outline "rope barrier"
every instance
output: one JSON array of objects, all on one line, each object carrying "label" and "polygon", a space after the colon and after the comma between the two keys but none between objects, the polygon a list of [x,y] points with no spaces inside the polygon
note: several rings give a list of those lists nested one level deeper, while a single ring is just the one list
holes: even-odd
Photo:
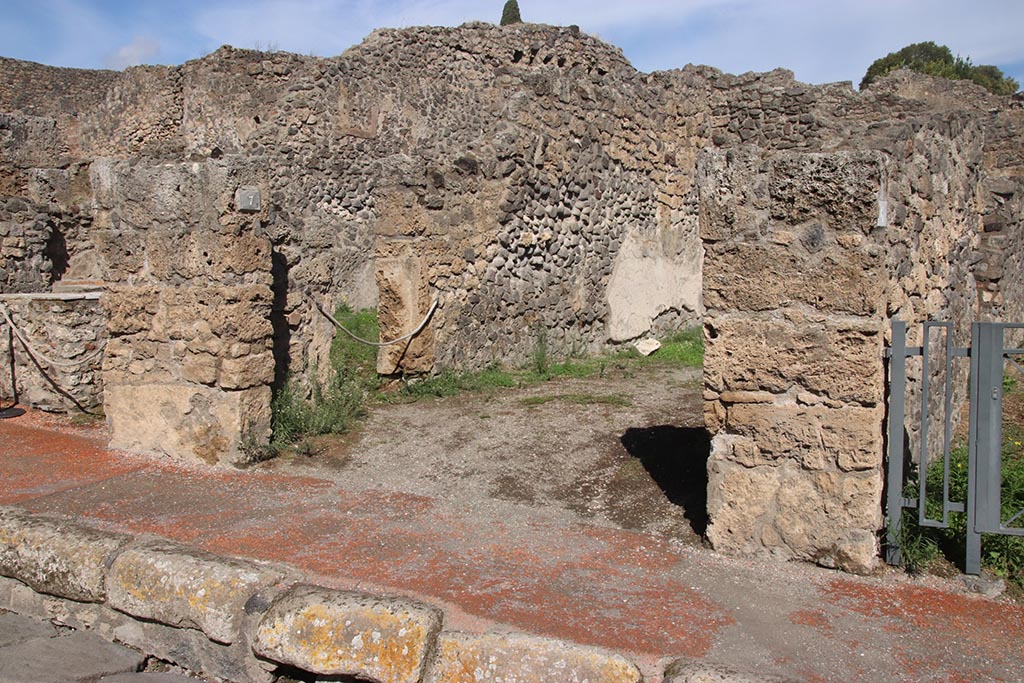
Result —
[{"label": "rope barrier", "polygon": [[423,330],[435,311],[439,303],[438,299],[435,298],[424,318],[413,331],[396,339],[384,342],[375,342],[364,339],[356,335],[345,327],[335,318],[322,307],[320,303],[313,299],[309,294],[305,295],[324,316],[334,325],[356,341],[366,345],[380,348],[400,343],[412,338],[417,335]]},{"label": "rope barrier", "polygon": [[0,314],[9,326],[11,330],[29,354],[38,362],[57,368],[76,368],[95,361],[102,356],[104,350],[100,349],[89,356],[82,358],[66,361],[56,361],[43,354],[30,343],[22,331],[15,325],[5,304],[0,301]]}]

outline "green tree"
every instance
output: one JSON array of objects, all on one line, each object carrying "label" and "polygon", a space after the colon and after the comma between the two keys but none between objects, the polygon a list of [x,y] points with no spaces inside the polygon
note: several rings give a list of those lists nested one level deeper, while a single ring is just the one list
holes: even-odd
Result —
[{"label": "green tree", "polygon": [[897,69],[906,68],[916,72],[954,80],[970,80],[984,87],[995,94],[1011,95],[1017,92],[1019,85],[1013,78],[1005,76],[998,67],[990,65],[973,65],[970,58],[955,57],[947,46],[928,41],[909,45],[873,62],[860,83],[860,88],[863,89],[879,78]]},{"label": "green tree", "polygon": [[501,26],[517,23],[522,23],[520,12],[517,0],[507,0],[504,6],[500,23]]}]

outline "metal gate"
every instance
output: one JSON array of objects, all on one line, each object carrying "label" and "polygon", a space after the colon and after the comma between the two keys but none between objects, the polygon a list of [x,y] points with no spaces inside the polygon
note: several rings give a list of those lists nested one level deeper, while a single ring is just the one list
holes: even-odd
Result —
[{"label": "metal gate", "polygon": [[[949,528],[951,513],[966,513],[966,548],[965,571],[969,574],[979,574],[981,559],[981,535],[985,533],[1024,536],[1024,509],[1002,513],[1003,380],[1005,374],[1015,373],[1024,382],[1024,348],[1005,347],[1007,330],[1024,330],[1024,323],[972,323],[970,347],[958,347],[953,344],[953,324],[946,322],[927,322],[923,324],[921,347],[907,347],[906,322],[894,320],[892,324],[892,342],[887,354],[889,361],[889,383],[886,562],[898,564],[901,558],[899,545],[904,508],[917,510],[917,523],[923,527]],[[950,470],[955,418],[961,408],[956,402],[958,365],[969,359],[969,410],[966,495],[962,501],[950,498]],[[907,360],[920,357],[920,377],[910,377],[912,385],[919,382],[921,417],[915,424],[917,441],[916,456],[919,464],[918,489],[915,496],[904,496],[908,465],[915,455],[910,449],[906,422],[908,381]],[[932,492],[931,516],[928,509],[928,472],[941,457],[941,492]],[[929,409],[935,403],[936,391],[941,391],[941,415]],[[944,344],[933,344],[934,330],[945,335]],[[935,387],[933,374],[942,376],[941,387]],[[941,427],[941,442],[932,432],[937,425]]]}]

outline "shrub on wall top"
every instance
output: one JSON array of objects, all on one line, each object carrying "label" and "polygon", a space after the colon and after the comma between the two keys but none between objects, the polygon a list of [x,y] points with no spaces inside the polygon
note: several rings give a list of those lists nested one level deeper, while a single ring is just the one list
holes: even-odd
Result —
[{"label": "shrub on wall top", "polygon": [[522,23],[520,12],[517,0],[507,0],[504,6],[500,23],[501,26],[517,23]]}]

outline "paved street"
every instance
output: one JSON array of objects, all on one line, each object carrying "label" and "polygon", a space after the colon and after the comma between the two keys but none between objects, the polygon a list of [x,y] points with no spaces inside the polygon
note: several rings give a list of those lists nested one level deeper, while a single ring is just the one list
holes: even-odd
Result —
[{"label": "paved street", "polygon": [[94,634],[58,628],[48,622],[0,610],[0,683],[144,683],[196,683],[195,679],[169,673],[137,673],[145,664],[146,656],[136,651],[114,644]]}]

